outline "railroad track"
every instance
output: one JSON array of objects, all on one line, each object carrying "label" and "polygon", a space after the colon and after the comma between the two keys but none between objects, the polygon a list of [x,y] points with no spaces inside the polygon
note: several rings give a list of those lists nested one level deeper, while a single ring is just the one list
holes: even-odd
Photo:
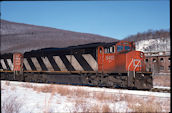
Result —
[{"label": "railroad track", "polygon": [[156,92],[161,92],[166,93],[170,93],[171,91],[170,87],[163,87],[159,86],[155,86],[149,91]]}]

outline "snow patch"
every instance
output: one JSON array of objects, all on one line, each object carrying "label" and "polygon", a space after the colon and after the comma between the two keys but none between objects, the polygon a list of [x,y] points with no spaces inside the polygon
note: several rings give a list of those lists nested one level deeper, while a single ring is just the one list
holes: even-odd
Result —
[{"label": "snow patch", "polygon": [[155,51],[170,51],[170,38],[159,38],[155,39],[151,39],[143,40],[135,42],[137,52],[138,51],[148,52]]},{"label": "snow patch", "polygon": [[[148,96],[160,95],[156,97],[158,98],[158,100],[162,103],[167,103],[166,100],[170,99],[169,93],[165,94],[164,96],[160,93],[152,93],[154,92],[149,93],[145,91],[139,91],[119,90],[115,89],[99,88],[94,88],[79,86],[61,85],[57,85],[57,87],[69,88],[72,89],[81,88],[84,90],[88,91],[90,95],[87,97],[82,97],[82,95],[78,96],[63,96],[58,93],[53,93],[49,92],[45,93],[36,91],[31,88],[23,87],[22,84],[29,84],[27,83],[19,82],[11,82],[11,80],[9,84],[6,84],[6,81],[1,81],[1,103],[6,102],[7,99],[8,101],[9,96],[15,96],[17,97],[17,101],[23,104],[21,108],[21,112],[19,113],[32,113],[53,112],[82,112],[84,108],[85,109],[90,110],[87,108],[97,107],[94,105],[98,105],[96,106],[99,107],[94,109],[102,110],[103,105],[107,105],[111,110],[111,111],[120,112],[132,112],[132,109],[127,106],[130,104],[127,100],[125,102],[125,95],[130,94],[128,95],[132,95],[135,97],[142,97],[148,98]],[[115,95],[120,98],[114,100],[108,100],[104,101],[98,99],[94,97],[96,93],[95,92],[101,93],[105,95],[111,95],[109,94]],[[35,86],[42,86],[49,85],[49,84],[28,83],[31,84]],[[163,111],[167,111],[166,109],[168,108],[164,107],[163,106]],[[119,99],[122,97],[124,100]],[[82,101],[81,102],[81,103],[78,102]],[[86,107],[86,108],[83,107],[87,106]]]}]

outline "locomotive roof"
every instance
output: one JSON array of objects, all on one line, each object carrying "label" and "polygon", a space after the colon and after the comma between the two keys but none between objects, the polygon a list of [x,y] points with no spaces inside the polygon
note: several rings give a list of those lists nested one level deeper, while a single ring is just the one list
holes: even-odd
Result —
[{"label": "locomotive roof", "polygon": [[[97,48],[98,46],[109,47],[116,44],[117,42],[106,43],[102,42],[98,42],[96,43],[92,43],[80,45],[75,46],[71,46],[64,48],[52,48],[54,47],[50,48],[44,48],[36,50],[29,51],[32,52],[53,52],[57,51],[61,50],[59,51],[63,50],[67,50],[80,49],[93,48]],[[28,53],[27,51],[26,53]]]},{"label": "locomotive roof", "polygon": [[80,48],[89,48],[101,46],[108,47],[116,44],[117,42],[106,43],[104,42],[99,42],[95,43],[92,43],[80,45],[74,46],[70,46],[67,48],[73,48],[71,49]]},{"label": "locomotive roof", "polygon": [[[64,48],[52,48],[54,47],[50,48],[44,48],[36,50],[29,51],[24,53],[24,55],[28,56],[29,54],[29,56],[35,54],[35,55],[38,54],[48,54],[60,51],[67,51],[81,49],[85,49],[89,48],[87,49],[91,48],[91,49],[93,48],[94,49],[98,47],[98,46],[109,47],[116,44],[117,43],[119,42],[112,42],[108,43],[102,42],[98,42],[96,43],[92,43],[80,45],[75,46],[71,46]],[[1,58],[12,58],[13,54],[14,53],[9,53],[1,55]]]}]

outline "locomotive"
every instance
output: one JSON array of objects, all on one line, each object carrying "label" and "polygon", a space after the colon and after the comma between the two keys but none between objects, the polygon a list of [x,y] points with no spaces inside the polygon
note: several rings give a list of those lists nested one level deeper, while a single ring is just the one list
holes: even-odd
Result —
[{"label": "locomotive", "polygon": [[136,51],[134,42],[124,41],[117,41],[119,42],[103,43],[104,42],[86,44],[82,45],[66,47],[67,48],[46,48],[35,50],[30,51],[23,54],[19,53],[15,53],[5,54],[1,55],[0,65],[1,79],[10,80],[14,80],[30,82],[47,83],[67,84],[78,85],[82,85],[103,87],[118,88],[137,89],[150,90],[153,86],[152,73],[146,71],[145,58],[144,53],[140,51]]}]

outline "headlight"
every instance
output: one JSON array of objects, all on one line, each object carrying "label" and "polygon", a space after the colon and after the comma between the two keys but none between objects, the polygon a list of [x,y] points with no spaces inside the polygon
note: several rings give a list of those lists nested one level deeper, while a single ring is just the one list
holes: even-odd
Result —
[{"label": "headlight", "polygon": [[142,54],[141,52],[140,57],[143,58],[143,53]]}]

